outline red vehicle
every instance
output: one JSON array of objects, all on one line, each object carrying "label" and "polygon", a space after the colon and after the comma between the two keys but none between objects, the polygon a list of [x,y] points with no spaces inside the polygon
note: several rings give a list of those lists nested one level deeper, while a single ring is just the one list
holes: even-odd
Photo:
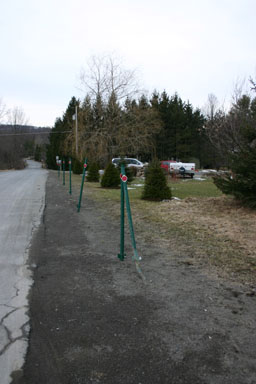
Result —
[{"label": "red vehicle", "polygon": [[172,160],[164,160],[160,162],[161,167],[167,171],[169,173],[171,166],[172,165],[170,164],[177,163],[176,161]]}]

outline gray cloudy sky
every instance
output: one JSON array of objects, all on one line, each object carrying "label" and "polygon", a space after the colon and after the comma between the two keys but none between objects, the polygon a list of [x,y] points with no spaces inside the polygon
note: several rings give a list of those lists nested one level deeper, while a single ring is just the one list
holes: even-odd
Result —
[{"label": "gray cloudy sky", "polygon": [[161,92],[165,89],[170,96],[176,91],[184,101],[189,100],[194,107],[201,107],[206,101],[209,93],[214,93],[221,102],[230,100],[234,85],[239,80],[256,75],[256,57],[255,48],[256,26],[256,0],[87,0],[0,0],[0,96],[8,107],[22,106],[32,125],[53,125],[56,118],[62,116],[72,96],[83,98],[83,94],[79,90],[79,73],[91,56],[112,52],[122,58],[124,66],[128,69],[137,69],[142,86],[151,93],[155,89]]}]

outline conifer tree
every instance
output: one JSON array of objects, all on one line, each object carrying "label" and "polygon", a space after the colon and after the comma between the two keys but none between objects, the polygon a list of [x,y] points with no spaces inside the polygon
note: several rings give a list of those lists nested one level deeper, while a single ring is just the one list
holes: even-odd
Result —
[{"label": "conifer tree", "polygon": [[167,184],[167,180],[160,165],[159,161],[155,160],[149,165],[147,170],[144,188],[142,195],[142,199],[156,201],[160,201],[166,199],[171,199],[172,196],[171,191]]},{"label": "conifer tree", "polygon": [[101,181],[101,186],[105,188],[117,188],[120,184],[120,175],[118,169],[111,163],[109,163],[105,170],[104,174]]},{"label": "conifer tree", "polygon": [[94,163],[89,164],[88,170],[87,181],[90,182],[99,182],[99,177],[100,179],[99,172],[99,165],[97,163],[93,162]]},{"label": "conifer tree", "polygon": [[232,174],[224,174],[217,175],[214,179],[215,184],[226,194],[230,194],[246,205],[256,208],[256,98],[252,99],[248,96],[244,94],[233,106],[231,110],[224,120],[225,125],[222,126],[223,134],[229,134],[229,142],[225,141],[225,148],[229,156],[230,169],[232,170]]}]

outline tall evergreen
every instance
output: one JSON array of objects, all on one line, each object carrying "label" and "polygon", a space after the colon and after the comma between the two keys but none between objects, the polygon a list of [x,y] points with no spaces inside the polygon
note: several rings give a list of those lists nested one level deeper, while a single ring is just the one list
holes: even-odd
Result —
[{"label": "tall evergreen", "polygon": [[49,144],[47,148],[46,159],[47,167],[53,169],[57,169],[56,160],[56,156],[59,156],[61,158],[65,158],[68,162],[68,158],[74,154],[75,156],[75,145],[74,134],[72,130],[74,131],[74,125],[73,116],[75,113],[75,109],[76,105],[79,105],[79,101],[74,97],[72,97],[64,114],[62,118],[57,118],[54,127],[51,132],[49,138]]},{"label": "tall evergreen", "polygon": [[156,136],[156,151],[158,158],[165,159],[172,159],[186,161],[190,161],[191,158],[200,158],[200,134],[204,120],[199,110],[194,111],[190,103],[184,103],[176,93],[170,98],[165,91],[160,96],[155,92],[152,97],[151,102],[152,108],[158,111],[162,124],[162,129]]},{"label": "tall evergreen", "polygon": [[53,129],[49,136],[49,145],[47,146],[46,159],[47,167],[51,169],[57,169],[56,160],[56,156],[59,156],[61,159],[64,155],[64,149],[63,134],[61,133],[63,130],[63,122],[61,118],[57,118]]},{"label": "tall evergreen", "polygon": [[226,194],[230,194],[246,205],[256,208],[256,98],[252,99],[246,95],[240,98],[233,107],[226,118],[222,129],[229,133],[230,143],[224,143],[229,156],[229,162],[232,173],[228,173],[216,176],[214,180],[216,185]]}]

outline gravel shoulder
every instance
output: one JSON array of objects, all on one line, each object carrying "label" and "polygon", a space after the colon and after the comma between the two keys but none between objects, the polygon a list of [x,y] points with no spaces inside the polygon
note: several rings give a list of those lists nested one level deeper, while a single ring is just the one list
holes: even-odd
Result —
[{"label": "gravel shoulder", "polygon": [[[139,253],[143,258],[141,265],[146,282],[141,279],[131,259],[132,251],[128,245],[126,250],[127,258],[123,263],[117,257],[119,250],[119,223],[104,204],[85,193],[80,214],[76,212],[78,189],[70,196],[54,172],[50,172],[46,188],[46,205],[42,223],[34,239],[30,252],[30,261],[34,276],[34,284],[30,297],[31,328],[29,349],[24,370],[14,373],[13,384],[74,384],[78,383],[131,384],[171,383],[194,384],[256,384],[256,298],[243,284],[232,282],[209,273],[197,263],[190,263],[190,254],[182,253],[150,237],[150,231],[157,231],[157,223],[145,223],[145,227],[135,231]],[[128,232],[125,244],[130,244]]]}]

